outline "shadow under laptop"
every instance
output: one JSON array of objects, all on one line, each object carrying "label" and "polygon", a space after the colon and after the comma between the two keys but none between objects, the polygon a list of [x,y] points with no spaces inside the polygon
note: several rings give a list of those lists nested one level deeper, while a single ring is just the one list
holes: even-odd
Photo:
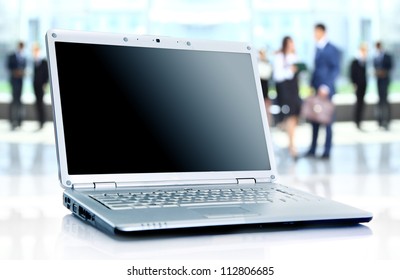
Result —
[{"label": "shadow under laptop", "polygon": [[190,260],[213,259],[239,259],[262,259],[273,257],[275,251],[282,246],[301,244],[309,244],[312,251],[313,246],[320,251],[321,243],[330,244],[337,241],[350,240],[361,240],[372,235],[371,229],[362,225],[326,224],[290,225],[246,226],[202,228],[195,228],[184,230],[178,230],[146,232],[124,235],[111,236],[96,229],[70,214],[63,217],[62,229],[59,241],[59,252],[63,258],[72,259],[133,259],[176,260],[185,259]]}]

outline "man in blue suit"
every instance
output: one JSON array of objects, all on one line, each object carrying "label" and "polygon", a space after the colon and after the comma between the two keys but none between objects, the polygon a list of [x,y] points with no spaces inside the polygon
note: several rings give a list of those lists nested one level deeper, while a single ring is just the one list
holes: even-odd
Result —
[{"label": "man in blue suit", "polygon": [[390,114],[390,106],[388,100],[388,90],[390,82],[390,72],[393,67],[393,61],[391,55],[384,51],[383,47],[381,42],[377,42],[376,45],[377,55],[374,60],[375,75],[377,80],[378,92],[379,97],[378,108],[378,122],[379,126],[385,128],[383,129],[389,130]]},{"label": "man in blue suit", "polygon": [[[340,68],[340,53],[337,47],[336,47],[327,40],[326,33],[326,28],[324,24],[317,24],[314,29],[317,49],[315,57],[314,70],[311,81],[311,85],[315,91],[316,94],[323,98],[327,98],[331,99],[335,93],[335,82],[339,74]],[[330,123],[326,125],[326,136],[324,148],[324,151],[321,157],[323,159],[329,159],[332,145],[332,129],[333,119]],[[306,155],[309,157],[315,157],[317,145],[318,135],[320,124],[318,123],[312,122],[312,142],[309,150]]]},{"label": "man in blue suit", "polygon": [[9,70],[11,89],[12,87],[12,100],[10,106],[10,121],[12,130],[13,130],[21,125],[23,117],[23,105],[21,101],[22,92],[23,80],[25,73],[26,63],[26,59],[23,55],[24,43],[19,41],[17,51],[9,55],[7,61],[7,69]]}]

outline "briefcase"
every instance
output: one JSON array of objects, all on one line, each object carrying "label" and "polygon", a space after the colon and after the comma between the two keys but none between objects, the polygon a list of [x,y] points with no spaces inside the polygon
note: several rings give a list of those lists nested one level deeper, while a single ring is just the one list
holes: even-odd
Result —
[{"label": "briefcase", "polygon": [[308,121],[323,124],[328,124],[332,122],[333,115],[334,113],[335,107],[333,103],[330,99],[318,96],[319,95],[315,95],[309,97],[304,100],[302,105],[301,112],[301,116]]}]

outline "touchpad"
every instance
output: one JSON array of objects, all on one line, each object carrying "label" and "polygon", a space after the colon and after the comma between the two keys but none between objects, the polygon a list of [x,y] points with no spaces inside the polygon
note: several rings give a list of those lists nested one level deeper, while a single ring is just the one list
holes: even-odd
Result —
[{"label": "touchpad", "polygon": [[237,217],[254,216],[259,214],[252,212],[251,212],[247,210],[237,206],[238,207],[226,206],[222,206],[220,207],[204,207],[206,208],[199,207],[195,207],[189,208],[192,210],[206,217],[211,218],[222,218]]}]

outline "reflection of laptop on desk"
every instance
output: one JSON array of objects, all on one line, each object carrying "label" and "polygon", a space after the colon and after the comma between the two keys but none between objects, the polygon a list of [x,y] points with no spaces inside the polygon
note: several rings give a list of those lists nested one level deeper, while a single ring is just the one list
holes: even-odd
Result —
[{"label": "reflection of laptop on desk", "polygon": [[60,182],[64,188],[64,205],[77,216],[106,232],[117,233],[151,230],[238,225],[255,225],[280,223],[335,222],[355,223],[367,222],[372,218],[371,214],[363,211],[274,183],[277,175],[257,70],[257,56],[247,44],[157,37],[50,30],[46,37],[50,70]]}]

